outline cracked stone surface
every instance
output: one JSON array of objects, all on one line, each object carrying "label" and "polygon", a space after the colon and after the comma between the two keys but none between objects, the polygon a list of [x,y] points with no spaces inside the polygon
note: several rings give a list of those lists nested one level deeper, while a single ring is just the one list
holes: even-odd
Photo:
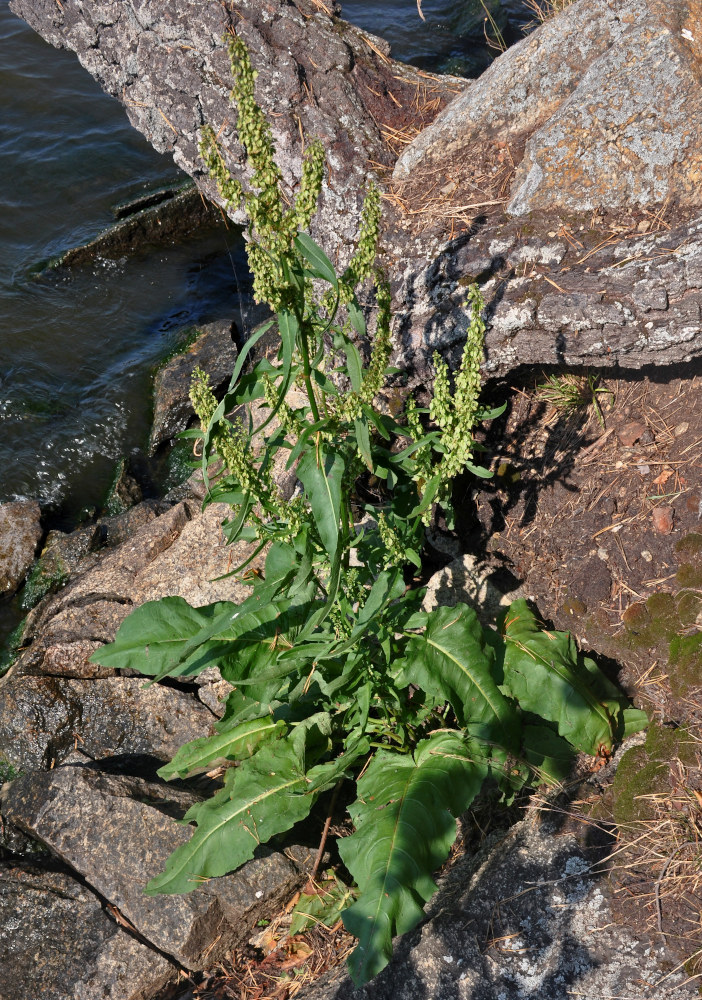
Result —
[{"label": "cracked stone surface", "polygon": [[175,965],[122,929],[108,914],[100,899],[68,873],[22,863],[0,862],[0,1000],[97,1000],[146,1000],[176,972]]},{"label": "cracked stone surface", "polygon": [[112,903],[146,940],[187,968],[198,969],[215,962],[248,939],[258,919],[288,900],[303,877],[297,865],[284,855],[262,847],[255,858],[233,874],[206,882],[186,894],[147,896],[142,890],[147,881],[162,871],[169,855],[191,837],[191,829],[176,822],[197,797],[140,779],[106,774],[89,767],[69,766],[20,778],[2,788],[2,818],[39,840],[80,875],[104,899]]},{"label": "cracked stone surface", "polygon": [[561,817],[546,814],[525,819],[503,835],[492,836],[490,845],[473,859],[467,858],[448,874],[430,908],[430,917],[422,927],[395,942],[395,955],[390,965],[371,983],[356,992],[349,979],[330,976],[299,995],[300,1000],[414,1000],[558,1000],[573,996],[594,1000],[615,996],[636,1000],[662,1000],[669,995],[677,1000],[698,996],[694,982],[683,985],[687,975],[681,969],[668,977],[662,942],[642,939],[627,928],[613,924],[606,878],[598,876],[597,851],[583,838],[561,830]]}]

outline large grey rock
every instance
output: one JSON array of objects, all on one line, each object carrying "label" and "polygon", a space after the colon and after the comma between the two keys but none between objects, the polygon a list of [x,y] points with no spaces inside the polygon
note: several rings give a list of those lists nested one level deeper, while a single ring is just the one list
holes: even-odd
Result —
[{"label": "large grey rock", "polygon": [[[409,388],[433,380],[432,352],[439,349],[453,369],[457,363],[470,313],[465,304],[465,286],[476,279],[487,301],[487,372],[498,377],[524,364],[631,368],[691,361],[702,356],[702,240],[694,206],[699,204],[700,97],[694,80],[699,58],[698,0],[580,0],[505,54],[475,83],[423,76],[389,59],[380,42],[323,13],[312,0],[225,3],[197,0],[178,5],[103,1],[58,5],[52,0],[12,0],[12,7],[53,44],[72,49],[107,90],[121,99],[131,120],[159,150],[170,149],[208,198],[220,199],[198,156],[197,131],[205,120],[219,131],[226,161],[235,176],[245,180],[246,170],[228,101],[230,72],[222,33],[232,16],[259,72],[256,95],[269,119],[280,154],[286,198],[291,198],[300,173],[301,133],[319,136],[327,149],[329,170],[314,231],[331,258],[343,266],[356,239],[360,196],[370,163],[392,167],[394,156],[383,139],[383,128],[420,130],[396,173],[408,175],[385,205],[383,248],[392,263],[395,363],[407,372]],[[618,204],[615,218],[575,217],[571,205]],[[514,210],[538,205],[527,222],[503,214],[514,167]],[[658,229],[647,250],[624,241],[640,227]],[[653,200],[671,195],[665,226],[654,222]],[[437,112],[457,93],[456,104],[432,127]],[[463,108],[469,126],[462,132],[451,123]]]},{"label": "large grey rock", "polygon": [[192,372],[197,366],[209,376],[213,391],[219,396],[226,390],[236,361],[237,347],[234,338],[234,324],[229,320],[221,320],[201,326],[196,338],[185,351],[177,354],[157,371],[154,378],[154,411],[152,428],[149,441],[149,453],[153,455],[161,444],[174,438],[177,433],[185,429],[195,414],[189,396]]},{"label": "large grey rock", "polygon": [[22,583],[34,560],[36,550],[42,534],[40,521],[41,511],[38,502],[26,500],[0,504],[0,598],[12,595]]},{"label": "large grey rock", "polygon": [[0,762],[20,772],[52,767],[62,762],[77,748],[94,760],[115,755],[149,754],[163,761],[169,760],[183,743],[207,734],[216,717],[205,706],[186,692],[157,684],[147,687],[144,677],[112,677],[92,679],[78,679],[62,676],[27,676],[14,669],[0,680]]},{"label": "large grey rock", "polygon": [[67,873],[27,865],[0,862],[0,1000],[135,1000],[147,1000],[176,973],[176,966],[119,926],[108,914],[98,897]]},{"label": "large grey rock", "polygon": [[147,940],[191,970],[214,964],[231,949],[246,942],[260,916],[271,915],[277,905],[287,901],[303,877],[296,865],[285,856],[262,848],[257,857],[232,875],[211,880],[185,895],[146,896],[143,892],[144,883],[161,872],[169,855],[191,837],[191,829],[178,824],[171,816],[184,813],[188,796],[148,782],[100,773],[87,767],[68,767],[20,778],[5,787],[2,802],[3,818],[39,839],[118,909]]},{"label": "large grey rock", "polygon": [[94,600],[100,595],[109,595],[111,601],[120,600],[133,606],[168,595],[180,595],[196,607],[218,600],[239,600],[251,593],[249,588],[235,582],[232,578],[216,580],[239,564],[250,550],[243,542],[227,547],[220,522],[232,512],[226,504],[212,504],[203,511],[193,501],[183,501],[141,528],[123,544],[105,556],[89,571],[75,578],[43,613],[43,620],[70,606]]},{"label": "large grey rock", "polygon": [[470,173],[483,168],[496,144],[525,149],[512,183],[508,211],[519,216],[537,209],[579,211],[661,203],[668,199],[693,207],[702,204],[699,181],[702,164],[702,95],[699,88],[702,48],[697,0],[669,4],[656,0],[578,0],[559,15],[548,20],[541,29],[502,55],[491,67],[403,152],[395,167],[395,179],[402,180],[452,160],[464,164],[472,157],[475,163],[463,171],[452,197],[465,202],[471,198]]},{"label": "large grey rock", "polygon": [[396,942],[396,954],[390,965],[373,982],[356,992],[348,978],[331,977],[299,995],[300,1000],[480,1000],[564,1000],[571,997],[593,1000],[622,996],[630,1000],[661,1000],[669,995],[677,1000],[697,996],[697,988],[682,968],[668,975],[666,950],[659,938],[652,943],[626,927],[613,924],[608,883],[598,872],[597,849],[585,847],[573,833],[561,830],[561,817],[535,813],[502,836],[492,836],[490,847],[475,858],[461,861],[446,878],[432,904],[429,920],[419,929]]}]

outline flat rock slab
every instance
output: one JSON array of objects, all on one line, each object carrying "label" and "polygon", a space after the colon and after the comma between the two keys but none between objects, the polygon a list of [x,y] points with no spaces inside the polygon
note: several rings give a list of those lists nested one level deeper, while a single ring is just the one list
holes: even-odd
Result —
[{"label": "flat rock slab", "polygon": [[39,504],[35,501],[26,500],[0,504],[0,597],[10,597],[21,585],[34,560],[37,547],[42,535],[40,520],[41,512]]},{"label": "flat rock slab", "polygon": [[300,995],[300,1000],[440,1000],[564,1000],[571,997],[592,1000],[615,997],[630,1000],[662,1000],[670,995],[678,1000],[699,996],[694,982],[682,986],[687,977],[683,969],[667,977],[666,952],[660,939],[652,943],[613,923],[606,880],[593,874],[593,851],[582,847],[573,835],[559,829],[561,819],[552,817],[524,820],[475,860],[468,859],[451,870],[434,901],[431,918],[417,931],[396,942],[395,959],[373,982],[356,992],[347,976],[341,981],[329,979]]},{"label": "flat rock slab", "polygon": [[3,818],[40,840],[119,910],[147,940],[192,971],[218,962],[229,950],[247,941],[258,919],[271,913],[291,896],[303,877],[295,864],[284,855],[261,848],[260,855],[232,875],[203,883],[186,895],[145,896],[143,885],[162,871],[169,854],[191,837],[191,828],[178,824],[164,809],[178,812],[179,802],[167,803],[169,789],[143,781],[110,775],[85,767],[66,767],[20,778],[5,787],[2,803]]},{"label": "flat rock slab", "polygon": [[22,864],[0,863],[0,1000],[145,1000],[151,996],[177,971],[173,964],[120,927],[107,913],[103,904],[90,890],[67,874]]},{"label": "flat rock slab", "polygon": [[207,707],[186,692],[157,684],[147,687],[143,677],[113,677],[89,679],[24,675],[13,671],[0,680],[0,762],[21,772],[55,766],[65,760],[74,750],[79,749],[93,759],[116,755],[148,754],[164,761],[169,760],[183,743],[207,734],[216,718]]},{"label": "flat rock slab", "polygon": [[153,423],[149,441],[149,454],[153,455],[161,444],[174,438],[177,433],[186,429],[195,412],[189,397],[192,373],[196,367],[207,373],[214,393],[221,394],[227,388],[238,353],[234,338],[234,325],[231,320],[221,320],[201,326],[195,339],[187,349],[173,357],[156,372],[153,391],[154,405]]}]

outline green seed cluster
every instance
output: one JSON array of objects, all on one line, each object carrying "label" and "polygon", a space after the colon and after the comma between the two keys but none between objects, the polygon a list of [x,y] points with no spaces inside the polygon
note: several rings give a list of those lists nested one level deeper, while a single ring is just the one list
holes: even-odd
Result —
[{"label": "green seed cluster", "polygon": [[337,415],[343,421],[351,422],[360,416],[363,403],[372,404],[385,383],[387,368],[392,349],[390,328],[391,310],[391,299],[390,286],[380,271],[376,272],[376,295],[378,310],[375,334],[368,366],[364,374],[359,392],[350,392],[344,397],[338,408]]},{"label": "green seed cluster", "polygon": [[[419,446],[412,456],[414,465],[413,479],[421,496],[430,480],[438,475],[440,480],[436,500],[446,507],[450,497],[451,481],[472,461],[474,446],[473,430],[479,414],[478,400],[481,386],[480,366],[483,358],[485,325],[482,315],[484,303],[476,284],[469,288],[467,304],[471,306],[471,317],[466,336],[466,342],[461,363],[452,393],[448,367],[438,353],[434,353],[435,380],[429,411],[430,419],[438,426],[440,437],[438,443],[428,440],[413,398],[408,399],[405,411],[407,435]],[[426,510],[423,516],[424,523],[429,524],[432,511]],[[434,462],[434,451],[440,456],[438,462]]]},{"label": "green seed cluster", "polygon": [[356,251],[340,280],[340,300],[343,305],[351,300],[356,287],[372,275],[376,257],[379,238],[381,213],[380,194],[376,185],[372,182],[368,188],[362,210],[359,238]]},{"label": "green seed cluster", "polygon": [[406,561],[405,551],[400,539],[395,531],[389,524],[382,510],[377,516],[379,533],[384,550],[384,568],[387,569],[404,565]]},{"label": "green seed cluster", "polygon": [[296,230],[307,230],[317,207],[317,204],[323,181],[325,161],[325,152],[324,148],[319,140],[314,140],[304,151],[300,187],[295,200],[294,213],[294,225]]},{"label": "green seed cluster", "polygon": [[[417,485],[420,496],[423,495],[425,487],[434,474],[432,467],[433,453],[431,443],[425,440],[413,454],[414,466],[413,480]],[[406,401],[405,412],[406,425],[409,436],[416,443],[425,439],[426,434],[419,415],[414,398],[411,394]],[[429,522],[431,511],[426,511],[423,519],[425,523]]]},{"label": "green seed cluster", "polygon": [[196,414],[200,421],[203,431],[207,428],[218,403],[211,389],[209,376],[198,366],[193,371],[191,376],[190,399]]},{"label": "green seed cluster", "polygon": [[434,355],[436,374],[433,399],[430,405],[430,416],[441,429],[441,443],[443,455],[438,471],[446,487],[454,477],[463,470],[473,455],[473,429],[475,425],[481,384],[480,366],[483,358],[485,325],[481,315],[484,304],[477,285],[472,285],[468,293],[471,310],[471,319],[468,327],[465,346],[459,371],[456,377],[453,396],[449,386],[448,367],[438,354]]}]

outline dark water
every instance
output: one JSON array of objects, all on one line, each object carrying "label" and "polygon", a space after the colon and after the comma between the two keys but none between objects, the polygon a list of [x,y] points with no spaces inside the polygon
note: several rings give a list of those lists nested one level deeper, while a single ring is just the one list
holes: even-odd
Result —
[{"label": "dark water", "polygon": [[94,267],[39,281],[31,274],[36,263],[93,237],[113,221],[110,207],[118,201],[180,176],[169,157],[159,156],[129,124],[119,103],[107,97],[72,55],[52,49],[15,17],[3,0],[0,4],[0,101],[3,127],[0,131],[0,481],[0,501],[19,496],[37,497],[70,519],[80,508],[100,503],[119,457],[144,441],[148,430],[150,369],[172,346],[177,331],[190,323],[213,318],[230,309],[237,289],[233,263],[244,273],[237,233],[221,227],[186,245],[140,253],[124,261],[98,261]]},{"label": "dark water", "polygon": [[[118,458],[146,441],[149,416],[149,382],[151,367],[171,348],[176,331],[189,323],[211,319],[231,311],[239,282],[246,280],[240,241],[222,228],[186,245],[138,254],[125,261],[98,261],[94,268],[39,282],[31,275],[36,263],[92,237],[112,222],[110,209],[116,202],[180,176],[169,157],[158,155],[129,124],[119,103],[106,96],[71,54],[52,49],[9,11],[7,0],[0,0],[0,181],[0,501],[22,496],[40,498],[68,522],[81,508],[101,503]],[[347,0],[342,8],[346,18],[388,39],[396,56],[424,67],[476,75],[492,57],[483,40],[484,10],[479,0],[423,0],[424,23],[418,16],[415,0]],[[520,0],[485,0],[508,39],[527,18]]]},{"label": "dark water", "polygon": [[510,45],[523,36],[523,29],[534,17],[521,0],[422,0],[421,7],[425,20],[419,18],[416,0],[341,0],[344,17],[353,23],[386,39],[391,44],[393,56],[401,61],[410,62],[427,71],[452,73],[472,77],[479,75],[499,52],[495,26],[505,44]]}]

